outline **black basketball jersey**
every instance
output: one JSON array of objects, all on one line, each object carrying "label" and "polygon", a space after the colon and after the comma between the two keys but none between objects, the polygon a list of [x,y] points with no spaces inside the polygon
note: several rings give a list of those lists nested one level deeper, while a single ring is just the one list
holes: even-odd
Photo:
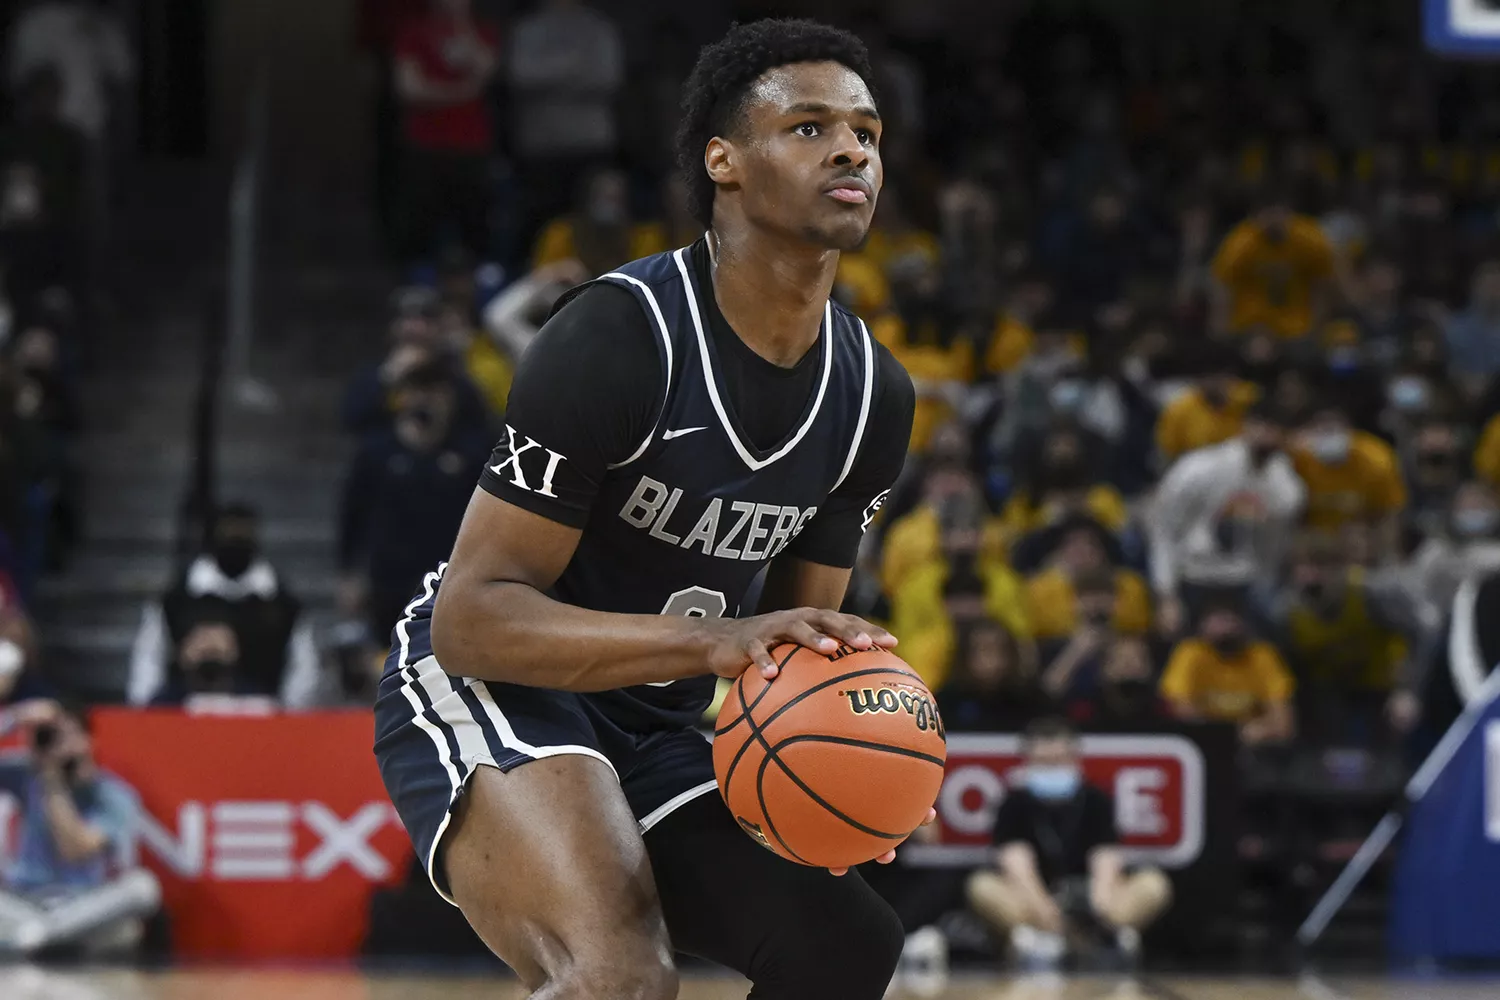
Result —
[{"label": "black basketball jersey", "polygon": [[[876,369],[874,346],[864,323],[837,304],[827,303],[817,346],[815,389],[787,437],[766,451],[755,447],[739,427],[720,376],[714,339],[706,328],[704,301],[713,289],[700,288],[687,248],[638,260],[598,279],[631,290],[657,332],[666,393],[653,428],[629,457],[608,469],[574,555],[551,592],[559,601],[600,611],[718,617],[755,612],[740,605],[757,572],[789,545],[854,466],[869,422]],[[639,730],[693,724],[711,701],[715,678],[705,676],[590,695],[598,707],[623,727]],[[507,465],[492,470],[544,496],[561,457],[530,440],[511,440]]]}]

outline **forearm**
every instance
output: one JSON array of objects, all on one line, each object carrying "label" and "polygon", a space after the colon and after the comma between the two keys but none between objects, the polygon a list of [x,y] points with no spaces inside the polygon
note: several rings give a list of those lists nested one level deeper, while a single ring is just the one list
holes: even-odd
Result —
[{"label": "forearm", "polygon": [[432,617],[433,652],[448,674],[571,691],[600,691],[640,684],[669,682],[708,673],[711,619],[657,615],[621,614],[593,611],[556,601],[528,584],[504,581],[477,582],[445,579]]},{"label": "forearm", "polygon": [[88,824],[78,812],[67,787],[59,781],[55,782],[49,781],[43,797],[43,813],[49,829],[57,845],[59,853],[65,861],[76,863],[94,856],[106,846],[107,841],[103,834]]}]

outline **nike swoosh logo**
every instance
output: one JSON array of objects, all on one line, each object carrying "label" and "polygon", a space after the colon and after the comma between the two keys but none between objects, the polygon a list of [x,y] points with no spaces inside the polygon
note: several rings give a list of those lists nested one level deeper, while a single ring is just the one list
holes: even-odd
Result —
[{"label": "nike swoosh logo", "polygon": [[663,433],[663,440],[668,441],[690,434],[707,429],[705,426],[699,426],[672,430],[668,430]]}]

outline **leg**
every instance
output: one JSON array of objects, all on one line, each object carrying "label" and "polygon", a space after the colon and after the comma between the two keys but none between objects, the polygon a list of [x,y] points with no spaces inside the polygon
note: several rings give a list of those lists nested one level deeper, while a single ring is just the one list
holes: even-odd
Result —
[{"label": "leg", "polygon": [[969,879],[966,886],[967,895],[971,908],[998,931],[1006,932],[1017,927],[1029,926],[1060,934],[1062,928],[1039,912],[1027,890],[999,871],[986,870],[974,873]]},{"label": "leg", "polygon": [[672,941],[678,950],[717,962],[747,976],[754,984],[751,1000],[880,1000],[890,982],[903,948],[903,928],[892,909],[855,873],[840,877],[785,861],[758,846],[741,831],[717,794],[704,794],[661,819],[645,836]]},{"label": "leg", "polygon": [[105,944],[116,939],[129,943],[132,922],[139,928],[139,919],[152,915],[160,905],[161,891],[156,876],[144,869],[136,869],[96,888],[88,890],[46,909],[37,928],[36,948],[98,937]]},{"label": "leg", "polygon": [[536,1000],[675,1000],[677,978],[649,862],[637,826],[611,769],[592,757],[566,755],[539,760],[506,773],[484,765],[474,772],[438,854],[455,900],[480,937],[521,976]]},{"label": "leg", "polygon": [[1099,908],[1099,916],[1112,927],[1139,930],[1149,926],[1170,905],[1173,895],[1171,883],[1160,870],[1146,869],[1125,877]]}]

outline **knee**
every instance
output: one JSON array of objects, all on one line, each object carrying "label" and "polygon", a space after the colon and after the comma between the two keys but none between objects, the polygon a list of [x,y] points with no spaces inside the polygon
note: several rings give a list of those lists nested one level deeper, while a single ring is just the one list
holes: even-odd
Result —
[{"label": "knee", "polygon": [[678,975],[667,948],[642,945],[643,946],[613,948],[585,957],[581,956],[558,975],[550,978],[558,1000],[676,1000],[678,993]]},{"label": "knee", "polygon": [[789,1000],[822,1000],[836,996],[843,1000],[880,1000],[889,985],[901,956],[906,936],[900,918],[886,902],[872,892],[866,897],[833,913],[820,913],[814,918],[788,922],[774,940],[768,965],[751,973],[759,989],[766,989],[766,995]]}]

